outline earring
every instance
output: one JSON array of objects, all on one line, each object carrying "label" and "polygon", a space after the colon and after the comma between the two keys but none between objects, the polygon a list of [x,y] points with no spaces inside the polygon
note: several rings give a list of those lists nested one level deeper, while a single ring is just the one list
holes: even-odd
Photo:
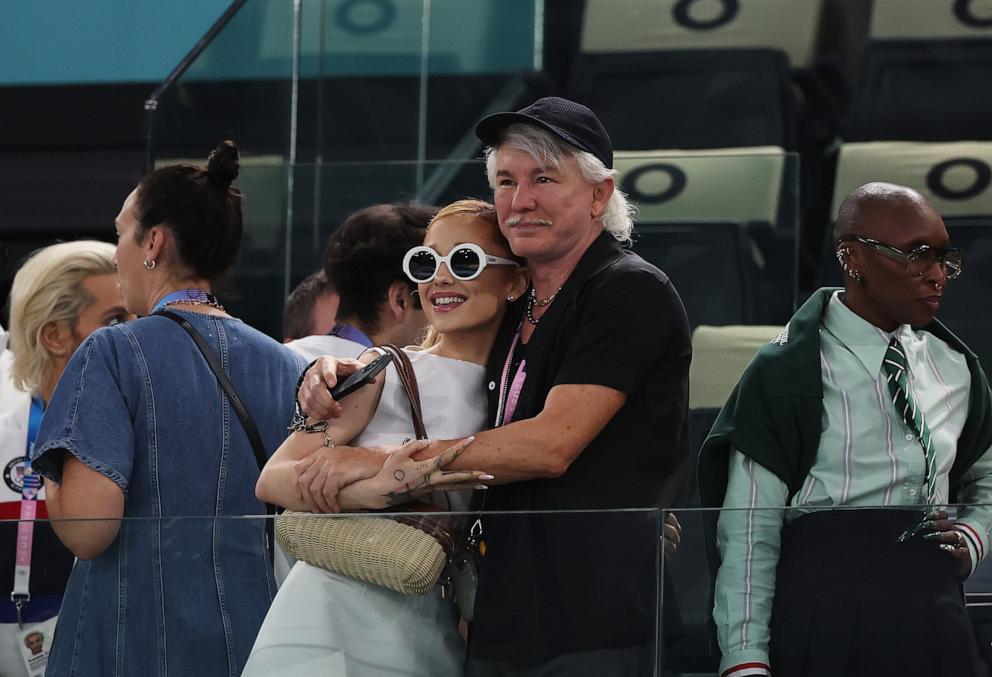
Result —
[{"label": "earring", "polygon": [[516,297],[513,295],[509,295],[506,300],[509,302],[513,302],[514,301]]},{"label": "earring", "polygon": [[846,260],[846,256],[851,252],[850,248],[845,247],[837,250],[836,251],[835,255],[839,264],[846,273],[849,269]]},{"label": "earring", "polygon": [[143,261],[143,266],[146,270],[150,270],[154,269],[156,265],[156,261],[154,259],[150,260],[147,259]]},{"label": "earring", "polygon": [[[856,285],[860,287],[864,285],[864,279],[861,273],[855,270],[848,270],[847,272]],[[845,264],[845,270],[847,270],[847,266]]]}]

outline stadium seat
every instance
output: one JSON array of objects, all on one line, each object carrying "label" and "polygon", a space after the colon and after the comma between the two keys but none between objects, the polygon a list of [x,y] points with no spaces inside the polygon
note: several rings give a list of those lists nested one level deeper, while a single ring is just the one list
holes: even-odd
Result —
[{"label": "stadium seat", "polygon": [[850,141],[890,140],[939,141],[992,139],[992,89],[987,86],[992,73],[992,40],[972,39],[943,40],[876,40],[868,43],[862,56],[858,81],[852,101],[847,137]]},{"label": "stadium seat", "polygon": [[770,49],[724,50],[677,50],[580,54],[576,61],[569,96],[587,105],[595,111],[609,131],[615,148],[629,150],[668,148],[727,148],[743,146],[777,146],[791,151],[796,145],[793,91],[790,84],[788,59],[782,51]]},{"label": "stadium seat", "polygon": [[[688,477],[675,507],[684,509],[675,511],[683,527],[682,542],[678,555],[666,564],[671,574],[683,624],[684,635],[665,651],[665,668],[672,674],[714,673],[718,666],[718,654],[710,628],[712,577],[707,549],[713,547],[713,542],[707,540],[705,523],[715,524],[714,513],[697,510],[700,504],[694,471]],[[699,451],[726,397],[759,347],[776,336],[782,328],[778,326],[744,327],[706,327],[698,327],[693,334],[693,362],[690,368],[690,434],[694,468]]]},{"label": "stadium seat", "polygon": [[750,238],[744,225],[730,221],[665,224],[637,223],[634,239],[634,251],[667,273],[679,292],[692,327],[702,324],[747,324],[756,322],[755,293],[757,289],[757,267],[754,262]]},{"label": "stadium seat", "polygon": [[690,409],[719,408],[723,406],[747,365],[760,347],[776,338],[783,328],[779,325],[723,326],[704,326],[696,327],[692,335],[693,360],[690,366]]},{"label": "stadium seat", "polygon": [[795,226],[794,222],[780,225],[783,186],[796,180],[787,170],[787,156],[781,147],[727,148],[699,151],[672,150],[634,151],[617,151],[614,157],[614,166],[618,172],[617,184],[638,206],[638,218],[650,221],[667,221],[717,219],[744,221],[761,221],[783,227]]},{"label": "stadium seat", "polygon": [[835,215],[844,197],[857,187],[871,181],[886,181],[909,186],[921,192],[943,216],[992,215],[992,142],[910,143],[892,142],[844,143],[839,152],[831,213]]},{"label": "stadium seat", "polygon": [[[816,36],[823,0],[762,0],[758,2],[741,2],[728,0],[586,0],[581,37],[581,52],[588,53],[691,49],[735,49],[764,48],[780,50],[786,54],[792,67],[807,67],[813,60]],[[790,30],[780,30],[786,24]]]},{"label": "stadium seat", "polygon": [[[796,219],[795,212],[795,162],[779,148],[767,147],[702,151],[662,151],[616,152],[614,165],[618,171],[617,183],[638,207],[637,235],[649,235],[649,242],[635,241],[635,249],[647,248],[664,263],[655,262],[673,278],[686,303],[690,324],[730,324],[785,321],[792,310],[795,270]],[[727,275],[726,285],[714,282],[713,275]],[[665,240],[664,248],[650,243],[657,237]],[[757,298],[763,299],[760,304],[751,304]],[[698,232],[709,227],[714,232]],[[685,240],[677,240],[685,232]]]},{"label": "stadium seat", "polygon": [[937,1],[933,0],[873,0],[869,33],[873,39],[906,38],[922,39],[983,37],[992,39],[992,0]]}]

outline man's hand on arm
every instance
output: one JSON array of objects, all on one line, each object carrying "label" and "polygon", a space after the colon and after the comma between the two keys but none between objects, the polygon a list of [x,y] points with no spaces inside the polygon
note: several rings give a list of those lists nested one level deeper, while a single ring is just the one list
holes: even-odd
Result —
[{"label": "man's hand on arm", "polygon": [[348,485],[375,477],[382,469],[389,457],[389,452],[382,448],[371,448],[336,446],[331,448],[323,447],[292,464],[296,479],[296,495],[303,505],[286,507],[317,513],[338,513],[342,508],[338,500],[338,494]]},{"label": "man's hand on arm", "polygon": [[[496,478],[488,484],[500,484],[540,478],[552,478],[560,476],[607,424],[627,400],[624,393],[603,385],[556,385],[549,393],[543,410],[537,416],[479,433],[471,447],[449,464],[448,468],[454,470],[469,470],[475,468],[484,468]],[[415,459],[433,458],[453,445],[453,441],[435,440],[429,446],[413,455]]]},{"label": "man's hand on arm", "polygon": [[301,379],[297,397],[303,411],[314,420],[326,420],[340,417],[343,412],[342,406],[331,397],[330,391],[340,379],[366,366],[358,360],[323,356],[312,363]]}]

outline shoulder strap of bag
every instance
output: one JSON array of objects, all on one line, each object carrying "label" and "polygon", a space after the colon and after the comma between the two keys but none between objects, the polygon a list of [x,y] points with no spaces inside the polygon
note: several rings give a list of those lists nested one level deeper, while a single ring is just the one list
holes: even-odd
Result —
[{"label": "shoulder strap of bag", "polygon": [[415,373],[411,362],[407,354],[394,344],[383,344],[377,348],[392,355],[395,368],[409,400],[414,427],[418,439],[423,440],[428,438],[423,418],[418,386]]},{"label": "shoulder strap of bag", "polygon": [[202,336],[187,320],[179,315],[167,310],[161,310],[153,314],[169,318],[178,324],[190,335],[202,354],[228,398],[244,428],[253,450],[259,469],[263,468],[267,461],[260,435],[248,411],[230,379],[223,369],[219,361]]}]

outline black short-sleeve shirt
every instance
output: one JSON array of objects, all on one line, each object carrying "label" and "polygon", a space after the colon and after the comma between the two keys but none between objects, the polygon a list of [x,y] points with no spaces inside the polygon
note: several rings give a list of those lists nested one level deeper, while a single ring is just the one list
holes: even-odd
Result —
[{"label": "black short-sleeve shirt", "polygon": [[[486,494],[485,511],[613,509],[662,506],[675,494],[688,457],[688,370],[691,354],[688,323],[680,298],[667,276],[604,233],[591,245],[536,328],[527,346],[527,374],[513,418],[515,422],[539,414],[552,387],[565,384],[598,384],[624,392],[627,402],[561,477],[520,482],[491,488]],[[657,574],[657,530],[644,516],[590,515],[578,516],[486,519],[487,553],[483,563],[472,642],[474,656],[487,659],[541,660],[565,652],[630,645],[646,641],[653,627]],[[522,303],[505,320],[488,366],[489,406],[495,424],[504,363],[522,314]],[[615,581],[612,594],[592,608],[581,591],[603,576]]]}]

